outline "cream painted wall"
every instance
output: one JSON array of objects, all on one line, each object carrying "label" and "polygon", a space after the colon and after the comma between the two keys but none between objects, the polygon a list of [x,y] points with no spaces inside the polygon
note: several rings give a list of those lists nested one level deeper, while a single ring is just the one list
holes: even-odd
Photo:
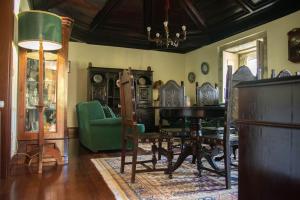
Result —
[{"label": "cream painted wall", "polygon": [[71,62],[71,68],[68,79],[68,124],[67,122],[68,127],[76,127],[77,123],[75,107],[78,102],[85,101],[87,100],[87,67],[89,62],[92,62],[93,66],[100,67],[125,68],[131,67],[134,69],[141,69],[146,70],[147,66],[151,66],[152,70],[154,71],[153,76],[153,81],[159,80],[166,81],[172,79],[176,80],[178,83],[184,79],[185,69],[184,67],[185,63],[185,55],[182,54],[170,53],[155,51],[141,50],[106,46],[92,45],[81,43],[70,42],[69,51],[69,59]]},{"label": "cream painted wall", "polygon": [[[294,28],[300,27],[300,10],[291,14],[263,25],[257,27],[241,33],[204,47],[196,50],[187,54],[185,58],[185,70],[186,94],[190,96],[192,103],[195,102],[195,84],[191,84],[187,82],[187,75],[191,71],[196,74],[196,80],[201,84],[204,82],[208,81],[212,83],[218,83],[218,65],[219,53],[218,51],[220,47],[231,42],[238,40],[257,33],[265,31],[267,34],[267,49],[268,65],[269,71],[274,68],[277,74],[281,69],[288,69],[292,72],[300,71],[300,64],[293,63],[288,60],[288,43],[287,32]],[[200,64],[205,61],[208,62],[210,66],[210,71],[208,75],[203,75],[200,70]]]},{"label": "cream painted wall", "polygon": [[[292,72],[300,71],[300,64],[293,63],[288,60],[287,37],[287,32],[296,27],[300,27],[300,10],[287,16],[233,36],[186,54],[167,53],[163,52],[132,49],[85,44],[81,43],[70,43],[69,52],[69,59],[71,62],[71,72],[69,73],[68,104],[68,127],[72,127],[77,126],[75,111],[75,106],[78,102],[87,100],[87,73],[86,69],[89,62],[93,62],[93,66],[102,67],[107,67],[126,68],[131,67],[135,69],[146,69],[147,66],[150,66],[154,72],[154,80],[161,80],[165,81],[172,79],[178,81],[185,80],[186,94],[191,97],[191,102],[195,103],[195,83],[192,84],[187,81],[187,74],[192,71],[196,74],[196,80],[201,84],[207,81],[213,83],[218,83],[219,48],[226,44],[260,32],[267,32],[267,47],[268,65],[269,71],[274,68],[277,74],[283,68],[289,69]],[[210,67],[209,74],[203,75],[200,70],[200,64],[205,61],[209,63]]]}]

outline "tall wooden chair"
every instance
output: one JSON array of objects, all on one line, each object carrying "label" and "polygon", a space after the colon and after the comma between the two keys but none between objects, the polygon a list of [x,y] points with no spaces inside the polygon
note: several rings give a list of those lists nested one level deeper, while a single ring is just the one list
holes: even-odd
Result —
[{"label": "tall wooden chair", "polygon": [[[160,87],[159,95],[160,93],[160,107],[184,107],[184,97],[185,93],[183,81],[182,80],[181,85],[178,85],[175,80],[170,80]],[[178,145],[174,145],[173,148],[180,147],[181,151],[182,150],[184,141],[187,136],[187,132],[186,121],[183,117],[178,117],[177,118],[176,113],[173,118],[164,118],[160,111],[160,115],[159,128],[160,132],[170,135],[174,138],[179,138],[180,140],[180,144]],[[160,156],[159,154],[159,158],[160,160]]]},{"label": "tall wooden chair", "polygon": [[[171,146],[170,141],[171,143],[170,137],[162,135],[158,133],[145,133],[145,129],[144,124],[138,124],[136,117],[136,104],[134,84],[134,79],[131,72],[131,69],[122,71],[120,74],[120,83],[119,81],[120,89],[121,112],[122,120],[122,136],[121,143],[122,141],[121,161],[121,165],[120,172],[124,174],[124,169],[125,165],[130,164],[132,165],[132,169],[131,182],[135,182],[135,177],[136,173],[142,172],[159,171],[164,171],[168,173],[168,169],[170,169],[171,164],[172,160],[172,153],[171,149],[167,149],[157,148],[156,143],[166,139],[169,148]],[[149,160],[137,161],[138,145],[138,141],[145,142],[152,142],[152,159]],[[157,162],[156,155],[157,150],[161,154],[166,156],[168,160],[168,168],[157,168],[155,166]],[[125,159],[128,145],[130,140],[132,143],[132,162],[126,162]],[[137,164],[144,165],[145,169],[136,170]],[[152,168],[145,164],[151,162],[153,166]]]},{"label": "tall wooden chair", "polygon": [[[228,69],[226,79],[225,104],[226,111],[224,116],[224,120],[223,127],[216,126],[214,130],[213,127],[210,127],[211,134],[202,134],[200,141],[204,144],[209,144],[212,148],[210,149],[202,148],[201,156],[206,158],[211,164],[214,168],[213,170],[202,166],[201,158],[197,159],[198,163],[198,169],[201,173],[201,169],[212,171],[225,176],[226,184],[226,188],[230,188],[231,186],[230,180],[231,176],[231,160],[230,156],[232,150],[235,157],[235,151],[238,147],[238,135],[233,134],[234,130],[231,126],[234,120],[234,116],[233,112],[237,112],[237,91],[234,87],[238,82],[245,81],[253,80],[256,78],[252,74],[249,68],[245,66],[240,67],[233,75],[232,72],[232,67],[228,65]],[[224,159],[224,169],[220,169],[212,158],[218,154],[220,149],[223,149],[224,156],[220,157]],[[204,133],[206,128],[205,127],[201,129],[203,133]]]},{"label": "tall wooden chair", "polygon": [[277,74],[277,78],[287,77],[292,76],[292,74],[289,70],[285,69],[281,71],[280,71],[278,75]]},{"label": "tall wooden chair", "polygon": [[209,105],[217,105],[219,102],[219,93],[218,88],[213,86],[211,83],[207,82],[203,83],[200,87],[198,84],[198,82],[196,82],[196,103],[198,106]]},{"label": "tall wooden chair", "polygon": [[[231,188],[231,184],[230,180],[231,176],[230,159],[230,135],[231,113],[231,102],[232,86],[231,88],[232,80],[232,67],[228,66],[227,76],[226,80],[225,105],[225,117],[224,130],[224,134],[220,135],[221,134],[214,134],[202,135],[197,137],[197,141],[200,145],[198,149],[199,153],[197,159],[197,167],[201,177],[202,170],[207,170],[225,176],[226,187],[227,189]],[[221,147],[224,151],[224,170],[217,167],[213,160],[214,155],[216,152],[217,148]],[[202,162],[202,158],[206,158],[213,168],[213,169],[203,166]],[[207,148],[204,144],[207,144],[211,146],[211,148]]]}]

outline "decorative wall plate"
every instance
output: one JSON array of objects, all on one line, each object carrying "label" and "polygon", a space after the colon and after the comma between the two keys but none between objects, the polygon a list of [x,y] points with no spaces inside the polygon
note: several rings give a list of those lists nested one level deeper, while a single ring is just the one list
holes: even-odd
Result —
[{"label": "decorative wall plate", "polygon": [[196,76],[194,72],[189,72],[188,77],[189,82],[192,83],[195,81]]},{"label": "decorative wall plate", "polygon": [[207,62],[203,62],[201,65],[201,72],[206,75],[207,73],[208,75],[209,70],[209,66]]},{"label": "decorative wall plate", "polygon": [[101,74],[97,74],[93,75],[93,81],[96,83],[101,83],[103,80],[103,78]]}]

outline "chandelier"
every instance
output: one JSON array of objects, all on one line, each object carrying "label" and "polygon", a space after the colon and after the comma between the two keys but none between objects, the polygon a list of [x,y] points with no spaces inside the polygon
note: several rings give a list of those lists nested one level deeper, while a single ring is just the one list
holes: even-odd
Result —
[{"label": "chandelier", "polygon": [[182,25],[181,29],[182,27],[181,33],[178,32],[174,35],[176,36],[170,37],[170,36],[168,24],[168,11],[170,6],[169,1],[170,0],[166,0],[165,3],[165,14],[166,12],[165,20],[163,23],[164,31],[164,35],[161,34],[157,32],[154,38],[151,38],[151,28],[149,25],[147,28],[148,41],[155,42],[157,46],[161,47],[165,46],[167,49],[169,46],[178,47],[180,42],[186,40],[186,26],[184,25]]}]

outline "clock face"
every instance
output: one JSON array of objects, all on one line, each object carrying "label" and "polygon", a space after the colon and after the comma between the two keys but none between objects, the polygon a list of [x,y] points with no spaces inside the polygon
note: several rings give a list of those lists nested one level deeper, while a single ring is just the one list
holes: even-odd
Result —
[{"label": "clock face", "polygon": [[204,62],[201,64],[201,72],[206,75],[206,73],[207,75],[209,71],[209,67],[208,63]]},{"label": "clock face", "polygon": [[145,85],[146,83],[146,79],[142,77],[138,79],[138,83],[141,85]]},{"label": "clock face", "polygon": [[93,81],[96,83],[101,83],[103,80],[103,78],[101,74],[95,74],[93,77]]},{"label": "clock face", "polygon": [[195,81],[196,76],[194,72],[189,72],[188,77],[189,82],[192,83]]}]

